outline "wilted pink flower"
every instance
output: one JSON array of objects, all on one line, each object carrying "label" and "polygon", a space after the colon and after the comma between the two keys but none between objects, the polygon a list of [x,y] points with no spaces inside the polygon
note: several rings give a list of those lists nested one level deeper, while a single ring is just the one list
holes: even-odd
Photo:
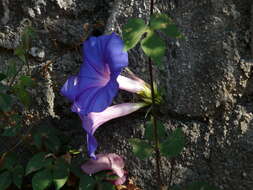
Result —
[{"label": "wilted pink flower", "polygon": [[96,160],[92,159],[89,160],[81,166],[82,170],[88,175],[97,173],[98,172],[105,170],[112,170],[112,172],[118,176],[118,179],[114,180],[116,181],[111,181],[116,185],[120,185],[124,183],[126,179],[124,168],[124,162],[122,158],[118,155],[114,153],[110,153],[108,154],[97,154],[96,157],[97,158]]},{"label": "wilted pink flower", "polygon": [[123,103],[117,105],[111,106],[105,109],[104,111],[100,112],[92,112],[87,115],[79,115],[82,120],[82,124],[87,133],[87,138],[88,152],[89,156],[94,157],[92,158],[96,159],[95,155],[95,151],[96,151],[98,145],[96,140],[94,136],[93,136],[98,127],[102,125],[104,123],[112,119],[124,116],[134,112],[147,105],[145,104],[147,103]]}]

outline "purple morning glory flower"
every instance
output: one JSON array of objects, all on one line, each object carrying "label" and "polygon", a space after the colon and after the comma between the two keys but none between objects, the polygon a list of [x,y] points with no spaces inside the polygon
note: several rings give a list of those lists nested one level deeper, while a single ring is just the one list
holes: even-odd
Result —
[{"label": "purple morning glory flower", "polygon": [[80,72],[75,76],[71,76],[65,83],[61,90],[61,94],[67,97],[71,101],[73,102],[72,107],[72,111],[80,114],[85,115],[91,112],[100,112],[107,108],[111,104],[113,99],[116,95],[118,91],[119,86],[117,80],[118,76],[124,67],[128,66],[128,56],[127,52],[123,51],[124,44],[120,37],[114,33],[108,35],[104,35],[97,37],[91,37],[86,41],[84,42],[83,55],[84,62],[81,67]]}]

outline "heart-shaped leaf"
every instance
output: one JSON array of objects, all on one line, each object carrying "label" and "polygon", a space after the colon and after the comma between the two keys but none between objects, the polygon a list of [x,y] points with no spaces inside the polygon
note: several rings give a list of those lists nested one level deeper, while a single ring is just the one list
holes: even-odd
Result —
[{"label": "heart-shaped leaf", "polygon": [[166,48],[164,40],[161,39],[155,32],[151,31],[149,31],[147,36],[141,42],[141,46],[145,54],[151,58],[156,64],[160,65],[163,57],[164,57]]},{"label": "heart-shaped leaf", "polygon": [[161,154],[168,157],[174,157],[180,154],[183,149],[183,148],[185,144],[185,137],[181,128],[178,128],[172,132],[165,141],[160,144]]},{"label": "heart-shaped leaf", "polygon": [[138,43],[142,36],[146,31],[147,27],[144,21],[145,20],[143,20],[139,18],[131,18],[133,19],[129,19],[127,24],[123,27],[123,38],[125,46],[124,49],[127,51],[132,48]]},{"label": "heart-shaped leaf", "polygon": [[33,190],[44,190],[48,187],[49,187],[52,182],[52,174],[50,170],[45,169],[43,170],[38,172],[33,176],[32,180],[32,184]]},{"label": "heart-shaped leaf", "polygon": [[135,138],[131,139],[129,141],[133,148],[133,151],[134,155],[141,159],[144,159],[150,156],[151,156],[152,152],[153,152],[153,148],[149,144],[142,140]]}]

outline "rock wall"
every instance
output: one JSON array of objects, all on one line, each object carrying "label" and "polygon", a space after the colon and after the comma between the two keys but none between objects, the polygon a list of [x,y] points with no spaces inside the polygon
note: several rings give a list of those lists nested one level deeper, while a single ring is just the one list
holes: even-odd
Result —
[{"label": "rock wall", "polygon": [[[253,186],[253,84],[252,42],[253,24],[251,7],[253,7],[251,0],[156,0],[155,12],[164,12],[170,15],[185,36],[185,40],[166,39],[168,46],[166,60],[163,69],[156,69],[157,83],[166,89],[167,96],[161,120],[166,121],[167,132],[177,127],[182,127],[187,137],[187,145],[181,157],[171,161],[163,159],[165,181],[181,185],[196,180],[207,181],[225,190],[250,190]],[[88,1],[74,0],[68,1],[64,0],[38,1],[1,0],[0,9],[5,11],[0,12],[0,62],[5,63],[12,55],[12,50],[19,44],[19,34],[22,29],[22,23],[29,19],[37,30],[39,35],[33,43],[34,51],[31,51],[31,64],[39,86],[35,91],[36,97],[34,114],[37,115],[38,123],[56,127],[75,137],[72,143],[79,146],[85,143],[79,119],[69,111],[69,103],[59,93],[59,89],[69,75],[77,72],[81,62],[80,43],[91,31],[82,29],[85,23],[91,26],[98,23],[104,23],[106,32],[114,31],[121,33],[122,26],[130,17],[139,17],[147,19],[149,14],[149,1],[120,0],[110,1],[102,0]],[[144,111],[130,116],[112,121],[106,124],[97,131],[96,135],[100,143],[99,152],[115,152],[123,155],[126,159],[129,175],[145,190],[154,189],[154,158],[142,161],[134,157],[127,139],[131,137],[142,137],[143,129]],[[146,60],[138,47],[130,51],[130,68],[148,82],[147,74]],[[129,101],[133,98],[128,94],[119,95],[119,101]],[[47,65],[48,70],[42,70]]]}]

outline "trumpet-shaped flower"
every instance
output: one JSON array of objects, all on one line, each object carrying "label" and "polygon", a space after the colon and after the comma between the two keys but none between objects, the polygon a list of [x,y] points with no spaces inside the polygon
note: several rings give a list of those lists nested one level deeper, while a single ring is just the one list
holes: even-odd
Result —
[{"label": "trumpet-shaped flower", "polygon": [[134,79],[130,78],[120,75],[119,75],[117,79],[118,84],[119,82],[119,87],[122,91],[123,90],[133,93],[141,94],[145,94],[150,95],[151,93],[151,91],[148,84],[141,79],[137,77],[133,78]]},{"label": "trumpet-shaped flower", "polygon": [[[144,101],[149,104],[153,103],[152,102],[152,97],[151,92],[150,85],[132,73],[132,74],[131,78],[126,77],[121,75],[118,76],[117,81],[121,90],[129,91],[130,92],[135,93],[141,96]],[[162,98],[158,92],[156,84],[154,82],[154,87],[155,103],[160,104],[162,100]]]},{"label": "trumpet-shaped flower", "polygon": [[81,166],[82,170],[88,175],[97,173],[98,172],[105,170],[112,170],[112,172],[116,174],[118,177],[119,178],[114,181],[111,181],[116,185],[120,185],[124,183],[126,179],[124,168],[124,162],[122,158],[118,155],[113,153],[108,153],[110,154],[98,154],[96,155],[97,159],[96,160],[92,159],[89,160]]},{"label": "trumpet-shaped flower", "polygon": [[85,115],[79,114],[79,115],[82,120],[82,124],[87,133],[87,139],[88,153],[91,158],[96,159],[95,152],[97,148],[98,144],[94,136],[94,134],[98,127],[102,125],[104,123],[112,119],[124,116],[134,112],[147,105],[144,103],[123,103],[121,104],[120,104],[108,107],[108,108],[101,112],[92,112],[87,115]]},{"label": "trumpet-shaped flower", "polygon": [[80,71],[77,76],[73,76],[68,79],[65,83],[61,90],[61,94],[67,97],[71,101],[73,102],[72,107],[72,111],[81,114],[87,114],[91,112],[101,112],[111,104],[113,99],[116,95],[119,87],[117,80],[117,78],[120,73],[122,69],[128,65],[128,53],[123,51],[123,41],[114,32],[110,35],[105,35],[97,37],[91,37],[86,41],[84,43],[83,53],[84,55],[84,62],[81,67]]}]

